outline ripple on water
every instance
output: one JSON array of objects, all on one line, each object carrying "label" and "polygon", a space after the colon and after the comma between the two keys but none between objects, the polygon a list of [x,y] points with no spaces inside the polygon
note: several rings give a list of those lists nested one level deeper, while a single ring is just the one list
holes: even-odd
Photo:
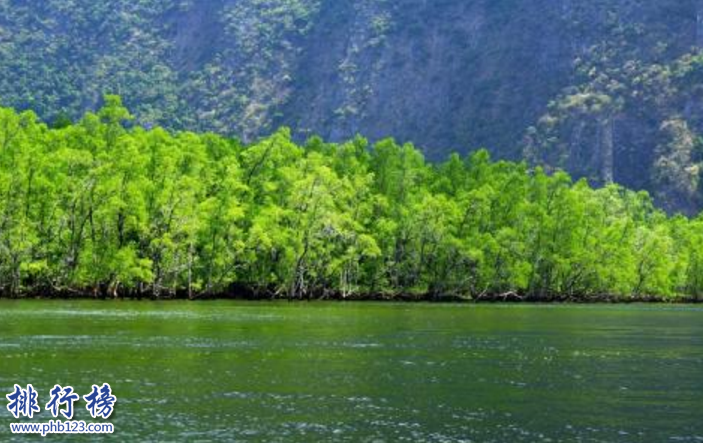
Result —
[{"label": "ripple on water", "polygon": [[21,317],[79,317],[102,318],[124,318],[128,319],[147,318],[176,319],[193,319],[226,320],[230,321],[239,320],[266,321],[276,321],[285,317],[281,315],[272,313],[253,313],[234,308],[223,312],[200,312],[196,310],[154,310],[112,309],[52,309],[14,310],[0,311],[0,317],[10,317],[14,319]]}]

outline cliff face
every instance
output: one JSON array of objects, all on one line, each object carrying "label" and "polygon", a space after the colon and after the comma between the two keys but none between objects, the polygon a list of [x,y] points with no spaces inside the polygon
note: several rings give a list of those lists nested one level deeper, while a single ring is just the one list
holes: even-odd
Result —
[{"label": "cliff face", "polygon": [[699,134],[703,129],[699,87],[703,62],[696,57],[697,47],[703,44],[703,0],[533,0],[163,0],[0,0],[0,99],[5,106],[34,109],[49,122],[63,111],[74,117],[99,105],[102,92],[119,92],[143,124],[154,123],[177,129],[211,130],[251,139],[288,124],[299,137],[314,133],[335,141],[361,133],[373,139],[390,136],[417,144],[432,158],[443,158],[448,152],[487,147],[499,158],[526,158],[549,167],[563,167],[598,184],[613,179],[631,187],[651,190],[664,207],[692,212],[701,207]]},{"label": "cliff face", "polygon": [[565,57],[563,43],[554,35],[558,30],[544,15],[554,13],[545,5],[527,8],[522,2],[460,1],[433,2],[412,0],[407,2],[349,2],[341,12],[339,3],[323,13],[323,18],[312,32],[298,71],[299,86],[286,107],[282,121],[300,129],[319,132],[334,139],[359,131],[373,138],[392,135],[418,143],[433,157],[443,157],[450,149],[464,150],[481,146],[490,146],[503,156],[519,157],[522,133],[564,84],[569,70],[570,59]]}]

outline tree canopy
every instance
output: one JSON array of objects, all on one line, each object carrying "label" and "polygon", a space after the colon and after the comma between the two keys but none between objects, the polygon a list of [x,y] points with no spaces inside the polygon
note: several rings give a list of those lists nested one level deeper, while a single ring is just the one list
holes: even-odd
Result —
[{"label": "tree canopy", "polygon": [[147,129],[133,125],[131,115],[117,96],[107,96],[103,109],[86,115],[78,122],[48,127],[32,113],[0,108],[0,291],[3,296],[70,295],[161,297],[251,296],[288,298],[381,296],[386,297],[474,298],[516,297],[537,300],[564,299],[583,300],[595,297],[693,299],[703,295],[703,218],[670,217],[655,207],[647,193],[630,191],[614,184],[593,190],[584,180],[575,182],[564,172],[547,173],[524,163],[492,162],[484,149],[464,158],[454,154],[440,164],[428,163],[417,148],[388,139],[370,146],[361,136],[337,145],[312,136],[303,146],[295,143],[285,128],[249,146],[214,134],[172,133],[158,127]]}]

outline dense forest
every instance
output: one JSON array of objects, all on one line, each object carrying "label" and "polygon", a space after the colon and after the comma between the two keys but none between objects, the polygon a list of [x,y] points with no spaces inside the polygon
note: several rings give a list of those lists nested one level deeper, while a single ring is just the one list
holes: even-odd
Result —
[{"label": "dense forest", "polygon": [[698,0],[530,0],[403,0],[0,0],[0,104],[20,110],[34,110],[43,121],[53,122],[67,116],[74,120],[99,106],[104,91],[121,95],[140,125],[235,136],[248,144],[284,125],[291,128],[292,139],[299,144],[314,134],[337,143],[363,133],[372,143],[390,136],[415,143],[430,161],[441,161],[454,151],[467,154],[485,146],[495,159],[526,160],[551,172],[560,168],[596,187],[613,181],[632,189],[649,191],[656,204],[671,214],[679,211],[691,216],[703,209],[703,56],[703,3]]},{"label": "dense forest", "polygon": [[312,136],[302,147],[293,142],[286,128],[249,145],[214,134],[172,133],[158,127],[146,129],[136,124],[118,96],[106,96],[103,108],[73,124],[66,119],[48,127],[30,111],[0,110],[0,286],[3,296],[187,297],[238,296],[285,298],[365,297],[567,300],[622,298],[698,299],[703,293],[703,218],[670,217],[655,207],[647,194],[612,185],[594,190],[583,180],[574,183],[564,171],[551,174],[523,163],[492,162],[485,150],[464,158],[454,154],[440,164],[427,163],[418,149],[386,139],[371,146],[361,137],[337,145]]}]

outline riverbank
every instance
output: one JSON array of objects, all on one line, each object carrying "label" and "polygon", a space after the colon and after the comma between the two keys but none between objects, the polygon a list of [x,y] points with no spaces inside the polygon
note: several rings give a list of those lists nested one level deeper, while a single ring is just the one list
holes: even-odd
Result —
[{"label": "riverbank", "polygon": [[519,304],[631,304],[636,303],[659,304],[694,304],[703,303],[703,298],[683,296],[675,297],[668,297],[645,295],[624,296],[620,295],[568,295],[550,294],[541,296],[533,295],[523,295],[511,292],[502,294],[484,294],[475,297],[469,296],[431,294],[425,293],[410,293],[388,294],[381,293],[353,294],[343,294],[333,291],[293,297],[273,291],[252,290],[246,287],[240,287],[230,292],[216,293],[189,293],[185,290],[156,293],[149,291],[128,291],[112,293],[103,289],[77,290],[51,290],[13,295],[0,293],[0,299],[72,300],[135,300],[168,301],[177,300],[204,301],[221,300],[244,301],[279,301],[302,302],[327,301],[338,302],[380,302],[486,304],[504,303]]}]

